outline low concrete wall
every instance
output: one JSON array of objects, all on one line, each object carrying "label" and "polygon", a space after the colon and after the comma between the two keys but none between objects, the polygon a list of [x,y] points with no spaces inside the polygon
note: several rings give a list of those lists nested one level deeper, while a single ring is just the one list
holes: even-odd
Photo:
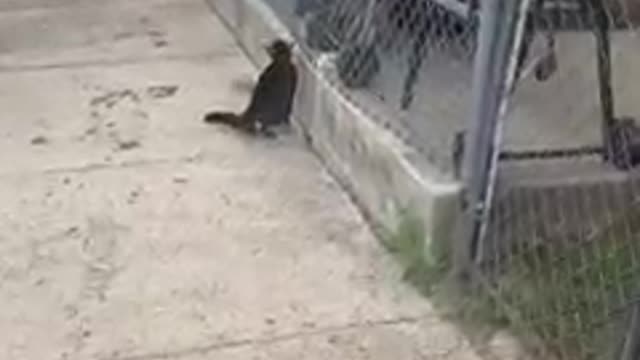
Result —
[{"label": "low concrete wall", "polygon": [[[419,160],[423,157],[403,144],[388,131],[369,118],[331,85],[309,60],[297,53],[296,59],[300,75],[300,82],[296,97],[293,118],[298,128],[332,173],[349,192],[354,200],[373,223],[392,231],[403,221],[402,214],[408,211],[422,219],[425,235],[421,250],[428,265],[441,258],[452,249],[453,229],[458,211],[459,184],[434,179],[441,178],[433,168]],[[261,0],[207,0],[214,10],[233,32],[251,60],[259,67],[264,66],[268,60],[263,48],[264,44],[276,37],[293,38],[288,29],[278,19],[269,6]]]}]

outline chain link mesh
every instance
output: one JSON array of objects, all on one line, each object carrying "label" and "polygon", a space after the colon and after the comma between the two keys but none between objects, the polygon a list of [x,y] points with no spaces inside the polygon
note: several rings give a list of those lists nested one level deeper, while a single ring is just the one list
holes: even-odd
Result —
[{"label": "chain link mesh", "polygon": [[[452,176],[454,168],[452,150],[456,133],[464,127],[470,98],[477,22],[461,9],[467,7],[466,1],[398,0],[268,0],[276,12],[291,28],[312,60],[324,56],[331,60],[322,69],[339,90],[369,115],[415,149],[419,150],[430,163],[440,169],[445,176]],[[451,3],[458,7],[441,5]]]},{"label": "chain link mesh", "polygon": [[640,22],[640,2],[633,0],[534,0],[530,7],[521,46],[517,54],[520,61],[507,117],[495,201],[489,217],[489,231],[477,250],[479,273],[501,312],[517,327],[537,337],[537,349],[544,352],[543,358],[574,359],[636,359],[640,354],[624,355],[620,352],[629,334],[629,319],[640,297],[640,177],[635,169],[640,156],[640,129],[635,120],[640,114],[640,103],[637,99],[639,74],[635,69],[640,57],[636,27]]},{"label": "chain link mesh", "polygon": [[[544,359],[636,359],[621,350],[630,336],[628,321],[640,297],[640,176],[633,170],[640,159],[640,129],[633,120],[640,115],[639,91],[640,73],[635,68],[640,58],[636,28],[640,22],[640,0],[531,0],[520,47],[516,51],[517,64],[500,157],[497,186],[486,234],[476,249],[476,274],[499,314],[527,336]],[[320,69],[348,99],[416,149],[445,174],[454,175],[459,154],[453,145],[463,143],[460,135],[470,114],[471,86],[479,25],[477,8],[482,8],[482,0],[268,0],[283,20],[288,23],[311,60],[326,59],[330,65]]]}]

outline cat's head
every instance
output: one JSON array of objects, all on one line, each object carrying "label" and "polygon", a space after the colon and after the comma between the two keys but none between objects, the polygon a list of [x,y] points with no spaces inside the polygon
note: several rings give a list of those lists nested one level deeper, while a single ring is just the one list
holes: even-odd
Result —
[{"label": "cat's head", "polygon": [[267,46],[266,45],[266,50],[269,55],[272,59],[281,58],[287,58],[291,57],[292,49],[294,44],[281,39],[277,39],[273,41]]}]

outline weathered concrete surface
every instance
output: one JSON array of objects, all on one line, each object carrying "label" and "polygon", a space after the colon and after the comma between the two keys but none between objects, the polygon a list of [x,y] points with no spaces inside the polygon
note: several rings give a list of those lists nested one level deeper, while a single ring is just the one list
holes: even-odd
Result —
[{"label": "weathered concrete surface", "polygon": [[256,73],[234,42],[202,0],[108,1],[0,1],[0,106],[3,110],[0,134],[0,204],[0,359],[476,359],[460,332],[437,317],[429,303],[399,281],[400,274],[336,184],[295,138],[286,136],[276,141],[248,139],[229,131],[205,126],[199,121],[203,111],[211,107],[236,108],[244,103],[247,93],[235,91],[233,85]]}]

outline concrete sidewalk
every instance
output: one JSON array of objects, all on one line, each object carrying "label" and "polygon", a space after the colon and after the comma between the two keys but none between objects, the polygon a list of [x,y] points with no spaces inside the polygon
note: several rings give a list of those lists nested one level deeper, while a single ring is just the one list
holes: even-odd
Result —
[{"label": "concrete sidewalk", "polygon": [[313,156],[293,136],[271,141],[244,138],[228,130],[205,126],[199,118],[209,108],[238,109],[245,104],[248,91],[238,84],[255,77],[255,71],[202,0],[116,0],[104,1],[56,0],[0,0],[0,106],[1,110],[0,173],[0,359],[64,359],[476,359],[469,346],[455,328],[436,317],[429,303],[401,282],[397,267],[381,248],[346,197]]}]

